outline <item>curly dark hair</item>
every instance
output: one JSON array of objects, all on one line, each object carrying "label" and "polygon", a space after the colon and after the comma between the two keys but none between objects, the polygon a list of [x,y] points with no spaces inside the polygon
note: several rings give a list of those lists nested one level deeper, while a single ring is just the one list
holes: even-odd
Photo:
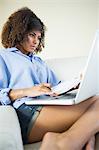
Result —
[{"label": "curly dark hair", "polygon": [[22,8],[10,15],[10,16],[4,25],[3,28],[1,35],[1,39],[2,43],[5,48],[9,48],[14,47],[22,42],[25,36],[32,30],[37,30],[41,32],[41,39],[39,44],[36,50],[36,53],[42,51],[42,49],[44,46],[44,42],[45,32],[46,28],[42,21],[37,17],[33,11],[26,7],[24,7]]}]

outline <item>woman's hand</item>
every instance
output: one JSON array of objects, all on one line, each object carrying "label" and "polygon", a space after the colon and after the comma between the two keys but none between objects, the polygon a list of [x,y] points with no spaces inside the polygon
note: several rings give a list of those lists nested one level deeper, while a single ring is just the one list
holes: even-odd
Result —
[{"label": "woman's hand", "polygon": [[51,84],[47,83],[43,83],[38,85],[37,85],[27,89],[26,93],[27,91],[27,94],[26,95],[30,97],[34,97],[46,94],[48,95],[52,95],[51,86]]},{"label": "woman's hand", "polygon": [[94,136],[90,138],[85,147],[85,150],[94,150],[95,148],[95,136]]},{"label": "woman's hand", "polygon": [[15,101],[16,100],[27,96],[30,97],[34,97],[46,94],[52,96],[56,95],[51,91],[51,84],[47,83],[43,83],[38,85],[37,85],[30,88],[18,89],[14,89],[10,90],[9,95],[9,99],[10,97],[11,101]]}]

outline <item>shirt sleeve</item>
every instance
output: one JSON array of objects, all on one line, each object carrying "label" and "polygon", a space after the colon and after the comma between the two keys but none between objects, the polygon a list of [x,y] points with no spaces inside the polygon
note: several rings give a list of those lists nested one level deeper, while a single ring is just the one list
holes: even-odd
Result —
[{"label": "shirt sleeve", "polygon": [[2,105],[7,105],[11,103],[11,101],[8,95],[8,94],[11,89],[9,88],[8,87],[9,79],[9,75],[7,67],[1,55],[0,56],[0,101]]},{"label": "shirt sleeve", "polygon": [[61,82],[57,77],[53,71],[46,65],[46,69],[47,69],[48,76],[47,80],[49,80],[46,82],[51,83],[52,86],[56,86],[57,85]]},{"label": "shirt sleeve", "polygon": [[58,85],[61,81],[62,80],[59,80],[55,73],[54,73],[46,63],[46,62],[42,60],[43,66],[44,64],[46,69],[47,75],[47,83],[51,83],[52,86],[54,86]]}]

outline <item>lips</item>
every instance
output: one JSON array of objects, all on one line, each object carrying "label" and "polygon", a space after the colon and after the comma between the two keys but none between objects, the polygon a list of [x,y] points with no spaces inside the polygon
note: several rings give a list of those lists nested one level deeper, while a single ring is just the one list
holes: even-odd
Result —
[{"label": "lips", "polygon": [[31,46],[31,48],[36,49],[36,46]]}]

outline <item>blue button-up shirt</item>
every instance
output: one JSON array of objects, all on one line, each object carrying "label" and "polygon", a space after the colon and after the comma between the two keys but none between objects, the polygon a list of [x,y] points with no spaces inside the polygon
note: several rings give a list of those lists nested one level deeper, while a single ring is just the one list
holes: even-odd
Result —
[{"label": "blue button-up shirt", "polygon": [[[28,55],[23,54],[21,51],[14,47],[13,48],[9,48],[0,50],[0,102],[4,105],[12,104],[11,103],[11,101],[8,95],[8,94],[11,89],[15,89],[28,88],[41,83],[51,83],[52,86],[56,85],[60,82],[59,81],[55,75],[52,70],[49,69],[49,68],[43,60],[32,53],[31,53]],[[24,97],[20,99],[17,99],[13,104],[13,105],[16,109],[17,108],[21,105],[27,100],[29,100],[32,98],[28,97]]]}]

